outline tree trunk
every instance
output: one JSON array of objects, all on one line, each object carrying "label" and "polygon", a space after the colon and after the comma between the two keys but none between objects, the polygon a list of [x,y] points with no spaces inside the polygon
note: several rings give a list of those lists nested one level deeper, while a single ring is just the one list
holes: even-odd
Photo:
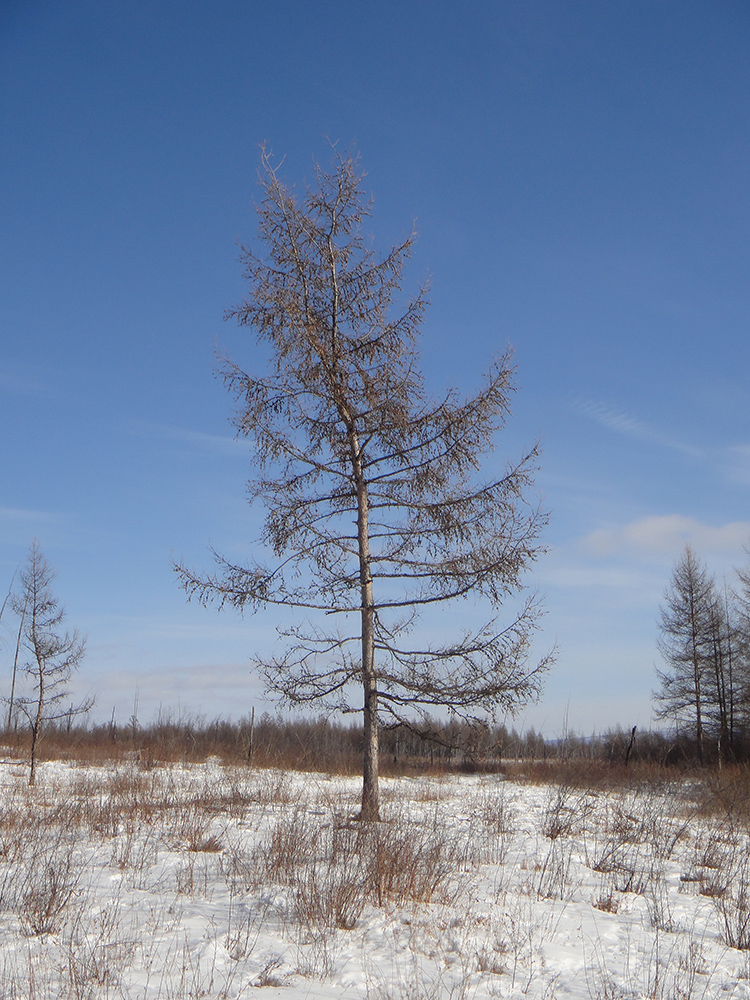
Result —
[{"label": "tree trunk", "polygon": [[633,751],[635,743],[637,727],[633,725],[630,738],[625,757],[625,766],[627,767]]},{"label": "tree trunk", "polygon": [[35,785],[36,760],[36,752],[38,737],[41,729],[43,716],[45,688],[44,687],[44,670],[40,661],[39,668],[39,692],[36,717],[32,727],[32,736],[30,756],[30,767],[29,786]]},{"label": "tree trunk", "polygon": [[377,679],[374,656],[374,607],[369,538],[369,498],[363,472],[359,439],[350,423],[349,435],[353,472],[356,485],[358,508],[357,526],[360,573],[361,615],[361,664],[364,693],[363,716],[364,737],[363,760],[363,789],[360,819],[367,822],[379,822],[379,735]]},{"label": "tree trunk", "polygon": [[361,812],[360,816],[361,820],[369,822],[380,822],[379,803],[379,734],[377,708],[377,692],[374,683],[365,686],[364,715],[364,746],[363,769],[363,786]]},{"label": "tree trunk", "polygon": [[36,757],[36,748],[38,733],[38,725],[34,724],[32,727],[32,735],[30,755],[30,761],[29,786],[35,786]]},{"label": "tree trunk", "polygon": [[691,589],[690,602],[691,649],[693,673],[693,690],[695,702],[696,724],[696,745],[700,767],[704,765],[703,727],[702,712],[702,669],[701,654],[699,646],[701,635],[696,605],[696,596],[693,588]]},{"label": "tree trunk", "polygon": [[253,705],[251,712],[250,728],[249,735],[247,756],[248,764],[252,765],[254,748],[254,733],[255,709]]},{"label": "tree trunk", "polygon": [[362,487],[363,502],[360,506],[359,517],[360,569],[362,604],[361,612],[362,634],[361,640],[362,674],[364,693],[363,718],[364,734],[363,765],[363,786],[361,816],[362,821],[375,822],[380,821],[379,804],[379,735],[377,682],[374,659],[374,616],[372,578],[370,573],[367,497],[366,490]]},{"label": "tree trunk", "polygon": [[695,701],[696,713],[696,740],[699,763],[702,768],[704,764],[703,731],[701,697],[702,699],[701,687],[700,668],[698,664],[696,655],[694,667]]}]

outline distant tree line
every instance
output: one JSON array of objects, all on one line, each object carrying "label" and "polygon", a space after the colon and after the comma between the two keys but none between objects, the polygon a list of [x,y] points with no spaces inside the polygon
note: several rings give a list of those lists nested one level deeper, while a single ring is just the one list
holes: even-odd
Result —
[{"label": "distant tree line", "polygon": [[[213,756],[229,764],[350,774],[360,773],[364,731],[361,722],[349,724],[326,717],[306,718],[266,714],[253,721],[249,716],[236,721],[161,713],[153,722],[143,726],[133,717],[120,724],[112,717],[107,723],[86,721],[79,716],[48,722],[39,759],[68,759],[96,764],[125,759],[146,768],[173,761],[199,762]],[[478,726],[456,719],[429,722],[429,728],[402,726],[383,730],[380,749],[382,773],[393,775],[429,772],[502,772],[512,763],[527,765],[550,765],[561,762],[577,766],[590,761],[616,766],[625,765],[632,733],[619,728],[587,737],[570,733],[560,739],[548,740],[531,728],[520,732],[503,724]],[[694,759],[691,742],[656,732],[641,732],[632,750],[632,762],[687,765]],[[24,756],[28,753],[29,729],[11,726],[1,735],[3,755]]]},{"label": "distant tree line", "polygon": [[750,755],[750,571],[737,571],[737,586],[719,585],[689,545],[674,567],[660,612],[658,644],[665,666],[657,671],[659,687],[654,695],[657,717],[671,724],[676,740],[690,743],[692,755],[702,764],[711,761],[747,760]]}]

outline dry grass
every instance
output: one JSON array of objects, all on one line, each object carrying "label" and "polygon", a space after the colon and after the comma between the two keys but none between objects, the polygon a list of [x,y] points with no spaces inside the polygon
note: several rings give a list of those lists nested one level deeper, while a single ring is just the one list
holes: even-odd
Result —
[{"label": "dry grass", "polygon": [[[273,956],[256,955],[257,936],[273,922],[296,950],[296,973],[324,977],[332,972],[337,944],[381,908],[385,913],[464,908],[476,879],[492,871],[495,899],[503,902],[503,920],[487,927],[487,942],[470,953],[462,984],[475,972],[507,977],[515,983],[538,973],[538,950],[553,928],[525,923],[524,907],[548,901],[550,913],[579,897],[584,864],[601,876],[589,904],[604,914],[639,906],[646,925],[661,933],[675,932],[679,913],[665,873],[683,864],[681,891],[701,896],[726,947],[750,952],[750,775],[743,767],[685,775],[672,783],[653,769],[597,773],[591,787],[570,766],[546,769],[546,787],[535,793],[537,843],[533,858],[520,857],[516,829],[520,818],[501,779],[467,778],[472,797],[462,826],[444,822],[452,782],[433,776],[384,787],[385,822],[373,825],[350,821],[357,792],[320,776],[303,786],[284,772],[211,762],[204,767],[155,767],[133,759],[115,768],[69,769],[65,795],[42,780],[36,789],[27,789],[21,769],[0,800],[0,915],[22,931],[28,946],[28,962],[16,956],[0,974],[7,996],[115,998],[135,968],[145,978],[163,967],[176,973],[163,988],[153,979],[150,996],[219,996],[233,974],[256,986],[289,983],[290,969]],[[229,971],[211,958],[187,951],[177,932],[179,907],[195,902],[208,907],[218,887],[231,898],[225,925],[215,932],[228,957]],[[146,928],[136,927],[130,898],[146,891],[166,901]],[[684,976],[687,983],[700,963],[686,950]],[[45,947],[56,956],[54,968],[43,966],[37,957]],[[101,884],[111,887],[102,906]],[[592,995],[607,995],[601,982]]]},{"label": "dry grass", "polygon": [[[255,884],[276,884],[292,887],[298,916],[308,926],[352,928],[366,905],[428,903],[437,898],[446,903],[454,898],[463,859],[453,833],[399,820],[381,824],[331,823],[327,816],[310,815],[300,808],[276,822],[267,838],[256,849],[252,874]],[[247,866],[246,878],[253,866]]]}]

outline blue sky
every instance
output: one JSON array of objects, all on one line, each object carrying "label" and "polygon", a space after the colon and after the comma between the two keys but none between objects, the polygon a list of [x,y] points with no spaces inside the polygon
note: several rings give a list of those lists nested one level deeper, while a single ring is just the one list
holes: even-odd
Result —
[{"label": "blue sky", "polygon": [[[546,554],[528,579],[547,599],[540,649],[558,641],[560,653],[541,702],[515,721],[555,736],[565,724],[582,732],[650,723],[658,607],[674,562],[688,540],[721,579],[746,562],[750,530],[749,284],[750,10],[744,0],[433,2],[166,2],[7,0],[0,8],[0,469],[0,588],[5,589],[35,535],[58,572],[56,586],[71,623],[89,634],[89,651],[76,684],[97,694],[99,716],[128,718],[137,688],[142,718],[166,710],[235,717],[269,707],[246,664],[250,652],[273,648],[275,619],[269,614],[244,619],[186,604],[170,566],[173,556],[208,567],[208,543],[234,557],[249,552],[259,521],[243,500],[250,452],[232,439],[231,402],[213,375],[215,344],[251,367],[254,341],[221,317],[244,296],[237,243],[254,239],[259,142],[269,141],[290,183],[305,184],[330,139],[359,150],[375,200],[371,230],[384,249],[416,223],[420,238],[404,284],[410,292],[428,275],[433,286],[422,346],[427,381],[437,391],[452,383],[471,393],[491,356],[512,343],[519,372],[513,419],[496,444],[499,463],[539,438],[544,449],[537,487],[550,514]],[[0,676],[10,670],[12,636],[0,625]]]}]

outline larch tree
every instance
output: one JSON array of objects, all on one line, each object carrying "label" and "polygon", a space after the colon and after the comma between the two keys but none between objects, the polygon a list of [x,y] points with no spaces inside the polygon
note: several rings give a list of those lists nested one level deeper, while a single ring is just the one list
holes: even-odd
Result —
[{"label": "larch tree", "polygon": [[21,711],[30,723],[31,739],[29,785],[35,784],[38,743],[45,723],[88,711],[93,703],[91,699],[85,699],[76,707],[62,708],[62,701],[68,697],[68,685],[73,671],[79,667],[85,653],[85,641],[76,630],[72,632],[62,630],[65,613],[50,588],[55,575],[41,551],[38,542],[33,541],[25,567],[20,573],[20,592],[14,595],[13,608],[21,618],[22,645],[29,657],[22,668],[32,684],[32,693],[15,699],[15,707]]},{"label": "larch tree", "polygon": [[[735,728],[743,737],[746,749],[750,732],[750,567],[737,571],[738,583],[737,589],[732,595],[734,645],[733,650],[734,682],[735,700],[734,704]],[[750,547],[745,552],[750,557]]]},{"label": "larch tree", "polygon": [[707,717],[717,738],[720,759],[734,757],[737,731],[738,681],[742,675],[742,669],[740,631],[737,607],[726,584],[722,591],[714,587],[714,603],[709,612],[708,620],[710,644],[707,652],[710,663],[707,694]]},{"label": "larch tree", "polygon": [[[528,495],[537,463],[537,448],[483,479],[479,471],[508,415],[515,374],[507,353],[493,364],[478,394],[462,400],[454,390],[435,400],[427,396],[416,346],[426,304],[425,288],[398,310],[404,266],[414,245],[414,233],[379,257],[362,231],[370,209],[356,158],[335,153],[331,171],[316,170],[316,183],[299,198],[282,183],[265,148],[260,159],[264,200],[258,206],[261,253],[241,248],[250,291],[247,300],[229,314],[270,348],[269,372],[257,376],[223,356],[220,373],[238,402],[234,423],[239,436],[254,442],[257,475],[248,485],[249,500],[265,507],[264,529],[253,560],[241,566],[214,552],[217,569],[206,575],[175,565],[188,596],[245,610],[277,605],[298,612],[281,634],[287,647],[279,656],[255,660],[269,687],[292,705],[364,713],[362,820],[379,820],[378,726],[409,724],[443,708],[471,721],[513,711],[537,696],[552,655],[531,660],[530,645],[541,612],[536,598],[523,592],[523,575],[540,550],[539,535],[546,518]],[[443,641],[421,640],[415,628],[422,613],[462,597],[487,607],[482,625]],[[497,613],[508,597],[519,597],[510,619],[500,623]]]},{"label": "larch tree", "polygon": [[699,762],[704,763],[704,740],[709,693],[716,677],[715,655],[717,651],[716,640],[719,621],[720,604],[714,581],[688,544],[676,565],[660,611],[658,648],[667,665],[667,670],[656,672],[662,687],[654,696],[657,703],[657,718],[671,718],[678,724],[685,724],[693,730]]}]

